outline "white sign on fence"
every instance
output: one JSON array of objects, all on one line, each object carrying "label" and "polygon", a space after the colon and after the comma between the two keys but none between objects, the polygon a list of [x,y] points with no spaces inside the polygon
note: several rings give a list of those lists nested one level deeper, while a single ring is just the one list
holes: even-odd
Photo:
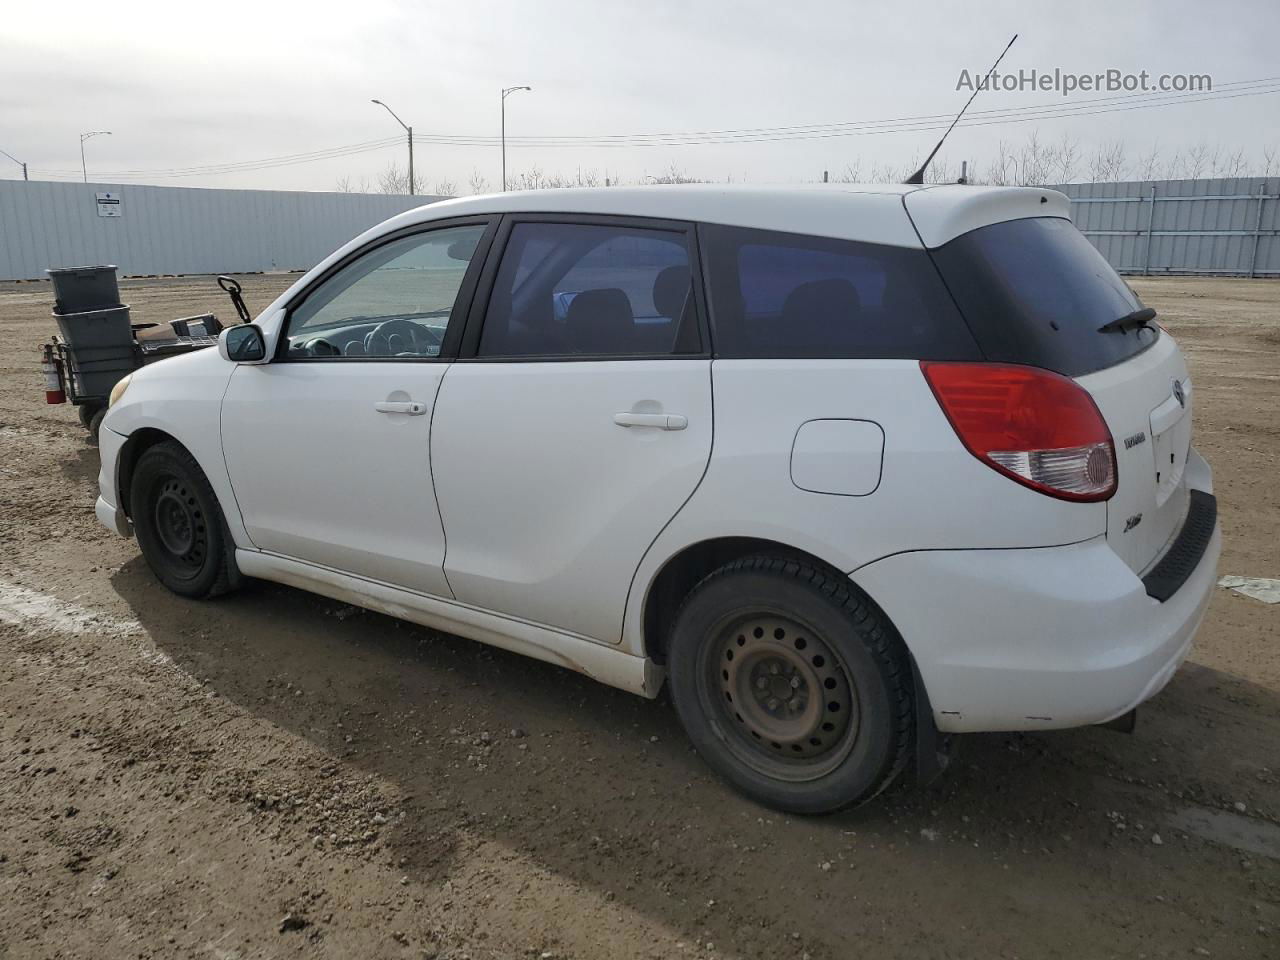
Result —
[{"label": "white sign on fence", "polygon": [[119,193],[115,192],[105,191],[96,193],[97,216],[102,217],[121,217],[123,211],[122,200]]}]

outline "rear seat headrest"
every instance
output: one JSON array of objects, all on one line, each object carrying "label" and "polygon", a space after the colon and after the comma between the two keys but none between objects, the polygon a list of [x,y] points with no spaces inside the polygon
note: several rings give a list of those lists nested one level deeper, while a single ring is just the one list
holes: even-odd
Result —
[{"label": "rear seat headrest", "polygon": [[655,278],[653,290],[653,303],[658,314],[678,321],[682,314],[691,286],[691,275],[689,267],[682,265],[672,265],[661,270]]}]

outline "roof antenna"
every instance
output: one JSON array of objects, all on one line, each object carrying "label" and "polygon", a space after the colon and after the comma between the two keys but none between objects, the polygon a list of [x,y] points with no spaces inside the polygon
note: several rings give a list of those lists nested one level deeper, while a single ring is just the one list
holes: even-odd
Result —
[{"label": "roof antenna", "polygon": [[904,182],[911,185],[923,185],[925,172],[932,161],[953,129],[962,117],[979,92],[984,88],[991,75],[1017,39],[1019,34],[1015,34],[979,84],[975,88],[969,99],[925,160],[921,167]]}]

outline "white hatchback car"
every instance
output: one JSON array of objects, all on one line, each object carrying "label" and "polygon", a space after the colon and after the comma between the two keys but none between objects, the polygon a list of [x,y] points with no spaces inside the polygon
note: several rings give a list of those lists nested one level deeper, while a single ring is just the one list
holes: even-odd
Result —
[{"label": "white hatchback car", "polygon": [[690,739],[711,766],[749,796],[785,810],[822,813],[875,795],[909,764],[935,769],[937,733],[1046,729],[1120,721],[1166,683],[1186,653],[1209,600],[1221,544],[1209,468],[1190,446],[1192,386],[1178,346],[1068,219],[1067,198],[1048,190],[956,186],[764,189],[694,186],[535,192],[446,201],[404,213],[368,231],[314,267],[250,324],[227,328],[218,347],[147,366],[119,385],[102,428],[99,518],[123,536],[135,531],[145,559],[166,587],[191,598],[224,593],[245,575],[277,581],[553,662],[652,698],[665,680]]}]

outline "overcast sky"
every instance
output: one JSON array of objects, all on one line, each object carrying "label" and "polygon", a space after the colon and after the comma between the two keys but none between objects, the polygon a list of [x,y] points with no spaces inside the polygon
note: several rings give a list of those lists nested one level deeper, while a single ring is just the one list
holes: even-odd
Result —
[{"label": "overcast sky", "polygon": [[[373,180],[391,161],[405,162],[403,142],[335,159],[226,173],[164,178],[156,172],[304,153],[396,136],[401,128],[369,98],[382,98],[421,134],[498,135],[500,87],[530,84],[507,101],[509,136],[587,136],[795,126],[933,115],[959,110],[969,92],[955,89],[962,68],[980,75],[1015,31],[1021,34],[1002,69],[1211,74],[1214,86],[1280,76],[1280,4],[1273,0],[1214,3],[1145,0],[1043,4],[973,0],[963,3],[713,0],[458,2],[361,1],[354,3],[223,0],[214,5],[129,0],[10,4],[0,18],[0,149],[29,164],[33,178],[79,177],[79,133],[112,130],[86,144],[90,178],[107,181],[109,172],[138,171],[131,180],[178,185],[328,190],[342,177]],[[634,181],[672,168],[713,181],[797,182],[859,165],[863,172],[925,155],[939,133],[916,131],[776,142],[608,147],[508,145],[508,170],[587,171]],[[1166,155],[1203,141],[1261,159],[1264,147],[1280,145],[1280,92],[1097,115],[957,128],[944,154],[987,164],[1001,139],[1019,144],[1034,129],[1042,139],[1077,138],[1085,152],[1121,138],[1133,157],[1157,143]],[[420,193],[447,179],[465,193],[474,170],[495,186],[501,177],[498,146],[421,144],[415,147]],[[1078,102],[1105,93],[983,92],[973,110]],[[21,170],[0,156],[0,177],[21,177]]]}]

